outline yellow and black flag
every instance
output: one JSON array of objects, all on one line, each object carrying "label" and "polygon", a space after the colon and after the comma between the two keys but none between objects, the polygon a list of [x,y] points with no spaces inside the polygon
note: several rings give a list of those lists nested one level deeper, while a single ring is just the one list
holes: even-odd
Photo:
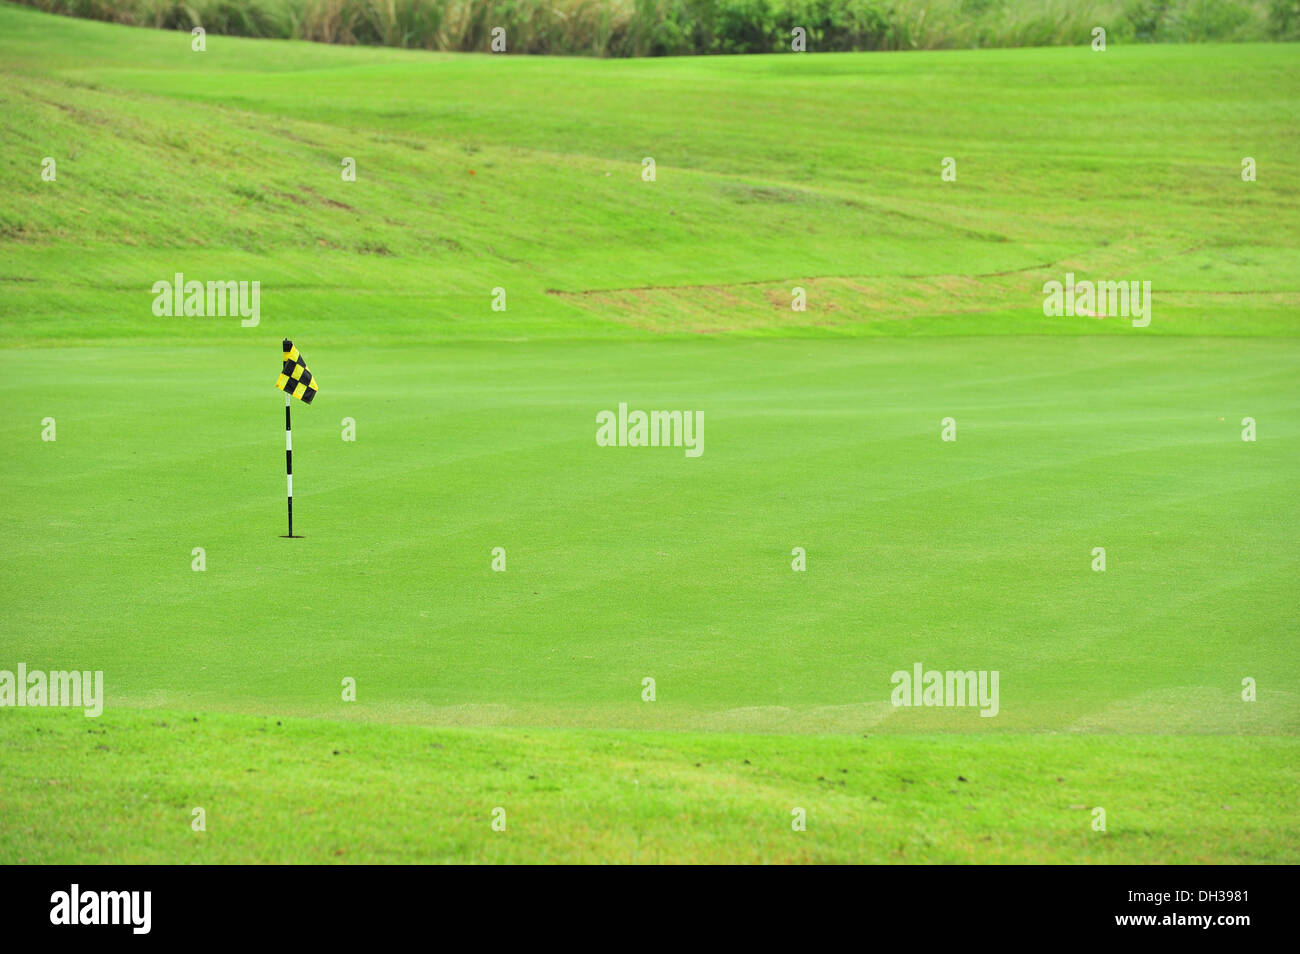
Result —
[{"label": "yellow and black flag", "polygon": [[300,353],[289,339],[283,339],[283,368],[275,386],[308,404],[314,399],[318,386]]},{"label": "yellow and black flag", "polygon": [[283,339],[283,368],[275,387],[285,392],[286,459],[288,525],[288,537],[293,539],[293,488],[292,465],[291,398],[295,397],[310,405],[318,390],[318,385],[297,349],[289,339]]}]

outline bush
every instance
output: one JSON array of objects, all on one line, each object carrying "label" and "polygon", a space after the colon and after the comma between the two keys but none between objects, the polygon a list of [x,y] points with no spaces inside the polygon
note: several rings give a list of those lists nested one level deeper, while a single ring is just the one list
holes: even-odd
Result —
[{"label": "bush", "polygon": [[1269,34],[1273,39],[1291,41],[1300,40],[1300,0],[1272,0],[1269,10],[1267,19]]},{"label": "bush", "polygon": [[211,33],[446,50],[479,51],[489,49],[493,27],[505,27],[509,52],[629,56],[789,52],[793,27],[805,28],[809,52],[1087,44],[1092,26],[1103,25],[1115,41],[1160,42],[1260,39],[1300,40],[1300,0],[885,0],[19,0],[50,12],[121,23],[181,30],[202,26]]}]

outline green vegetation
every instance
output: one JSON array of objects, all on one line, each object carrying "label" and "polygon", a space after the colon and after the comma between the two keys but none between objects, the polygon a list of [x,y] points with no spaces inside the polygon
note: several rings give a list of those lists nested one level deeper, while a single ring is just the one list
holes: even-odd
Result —
[{"label": "green vegetation", "polygon": [[[1290,739],[1151,737],[798,737],[752,734],[434,729],[185,712],[116,710],[92,722],[75,713],[6,713],[0,724],[0,858],[7,863],[437,863],[442,862],[819,863],[1119,863],[1296,862],[1297,745]],[[1107,834],[1090,830],[1095,807],[1107,808]],[[792,831],[793,809],[804,808],[806,831]],[[193,809],[204,808],[206,831],[193,831]],[[490,826],[496,808],[505,808],[505,831]],[[1194,784],[1183,788],[1189,762],[1201,767]]]},{"label": "green vegetation", "polygon": [[506,30],[508,52],[608,56],[767,53],[790,51],[793,27],[805,29],[808,50],[819,52],[1075,45],[1090,42],[1092,29],[1100,25],[1115,42],[1182,42],[1300,40],[1300,4],[1293,0],[237,0],[22,0],[45,11],[127,24],[185,30],[198,26],[217,34],[457,51],[486,51],[494,28]]},{"label": "green vegetation", "polygon": [[[0,397],[0,669],[103,669],[108,701],[98,721],[74,711],[0,709],[0,861],[598,860],[1295,862],[1300,680],[1293,664],[1300,446],[1295,113],[1300,63],[1287,47],[1258,44],[636,60],[509,58],[215,38],[197,55],[185,36],[0,9]],[[704,411],[706,453],[595,446],[595,413],[619,404]],[[913,665],[1001,671],[1001,712],[890,706],[891,674]],[[1041,284],[1065,275],[1153,282],[1153,322],[1043,316]],[[261,320],[154,317],[151,286],[179,271],[193,279],[261,280]],[[294,416],[296,515],[304,540],[283,540],[280,337],[297,341],[323,390]],[[190,809],[207,808],[208,832],[190,831]],[[940,180],[941,157],[957,157],[957,182]],[[790,310],[792,286],[808,289],[808,311]],[[808,832],[789,830],[793,807],[808,810]],[[807,548],[808,571],[791,572],[792,547]],[[1108,832],[1091,831],[1091,808],[1107,809]],[[1257,160],[1258,182],[1241,181],[1242,157]],[[507,833],[489,828],[495,806],[508,810]],[[507,572],[490,570],[492,548],[507,549]],[[492,288],[508,290],[508,310],[491,311]],[[1107,547],[1107,572],[1089,569],[1096,546]],[[357,159],[357,181],[341,180],[341,158]],[[356,419],[357,441],[340,440],[341,418]],[[959,440],[938,439],[950,415]]]}]

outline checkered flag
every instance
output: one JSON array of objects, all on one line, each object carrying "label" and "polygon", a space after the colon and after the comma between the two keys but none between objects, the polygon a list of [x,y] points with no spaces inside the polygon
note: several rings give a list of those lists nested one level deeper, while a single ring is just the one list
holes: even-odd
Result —
[{"label": "checkered flag", "polygon": [[288,537],[293,539],[293,505],[291,409],[292,398],[296,397],[307,404],[311,403],[318,389],[318,385],[297,349],[289,339],[283,339],[283,367],[275,386],[285,392],[286,460],[288,523]]},{"label": "checkered flag", "polygon": [[283,339],[283,368],[275,386],[307,404],[311,403],[318,389],[318,386],[298,350],[289,339]]}]

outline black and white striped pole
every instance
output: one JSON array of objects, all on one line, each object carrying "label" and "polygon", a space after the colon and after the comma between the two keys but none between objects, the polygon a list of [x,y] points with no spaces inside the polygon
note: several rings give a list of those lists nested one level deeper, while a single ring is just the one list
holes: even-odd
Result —
[{"label": "black and white striped pole", "polygon": [[285,392],[286,461],[288,523],[288,537],[293,538],[293,499],[291,409],[292,398],[296,397],[306,404],[311,403],[319,387],[298,350],[287,337],[283,342],[283,366],[275,386]]},{"label": "black and white striped pole", "polygon": [[292,469],[291,396],[287,390],[285,396],[286,453],[287,497],[288,521],[288,537],[293,539],[293,492]]}]

